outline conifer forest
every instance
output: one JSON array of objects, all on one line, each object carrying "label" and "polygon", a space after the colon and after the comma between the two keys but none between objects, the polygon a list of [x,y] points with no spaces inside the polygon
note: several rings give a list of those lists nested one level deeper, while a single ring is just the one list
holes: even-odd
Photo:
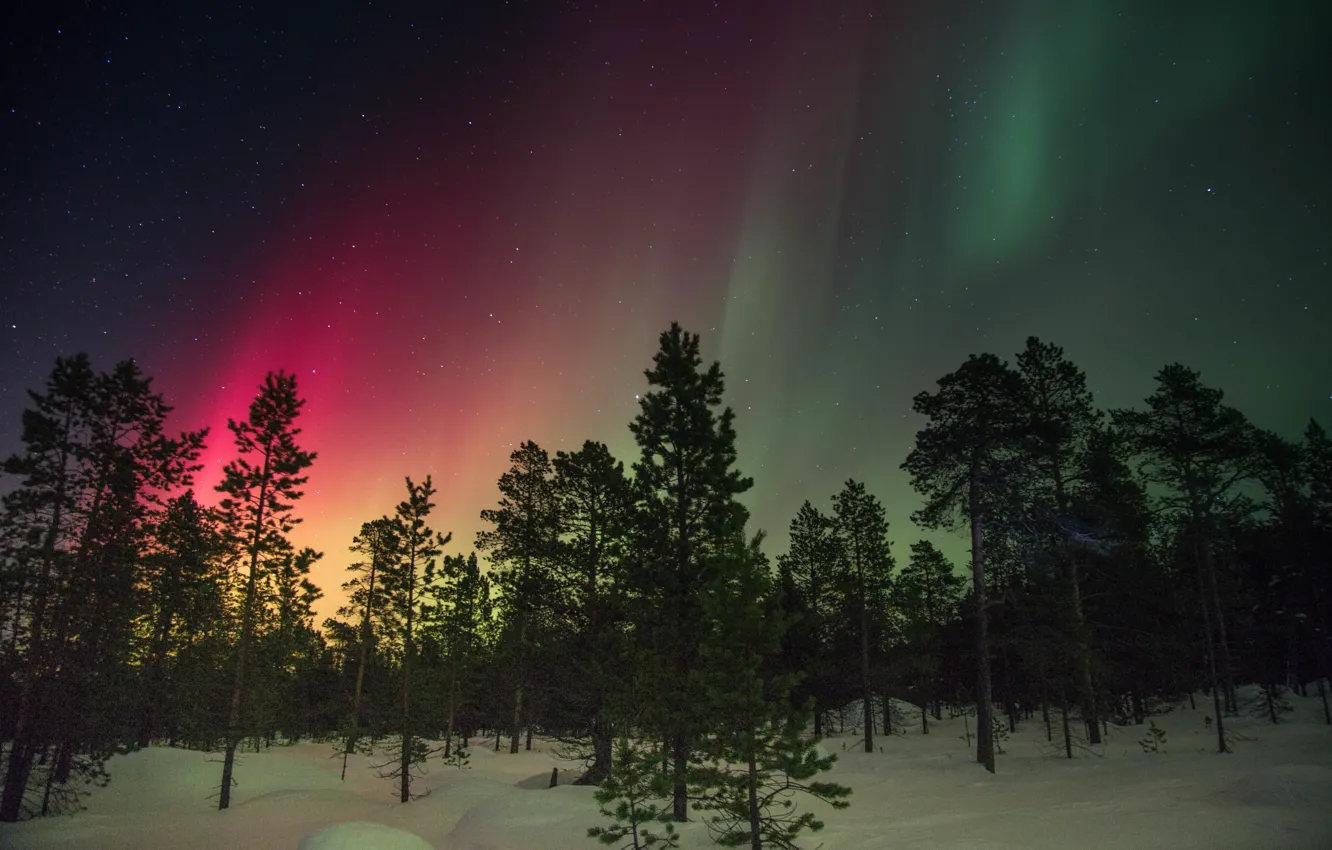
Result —
[{"label": "conifer forest", "polygon": [[[789,551],[769,554],[741,499],[749,487],[720,364],[702,360],[699,337],[674,324],[661,335],[630,430],[639,455],[619,460],[599,441],[551,454],[531,440],[515,449],[471,545],[435,526],[432,470],[404,480],[401,501],[368,518],[342,553],[297,549],[290,538],[320,458],[301,447],[303,399],[295,376],[272,371],[222,435],[179,428],[150,379],[130,360],[101,371],[83,355],[59,359],[22,416],[23,450],[4,463],[2,610],[4,821],[66,813],[98,789],[109,758],[153,744],[217,754],[217,808],[245,778],[236,753],[316,740],[342,763],[363,752],[398,802],[412,804],[420,771],[429,763],[464,769],[477,748],[517,754],[539,738],[557,741],[578,784],[596,785],[611,826],[588,825],[607,844],[668,846],[696,809],[721,843],[785,848],[824,824],[800,804],[807,797],[839,809],[855,802],[854,789],[822,777],[837,758],[817,745],[854,712],[854,747],[889,753],[904,729],[926,733],[946,715],[972,717],[975,770],[1003,771],[1002,739],[1031,723],[1068,759],[1100,743],[1108,727],[1136,725],[1201,692],[1216,753],[1231,751],[1230,718],[1249,712],[1280,725],[1293,697],[1315,696],[1328,724],[1332,442],[1316,420],[1297,441],[1255,427],[1194,369],[1171,363],[1156,373],[1154,390],[1136,409],[1098,410],[1081,371],[1057,345],[1032,338],[1014,356],[972,355],[912,401],[925,423],[900,467],[921,499],[915,522],[964,534],[970,546],[957,564],[927,540],[897,545],[872,487],[852,479],[836,494],[811,494],[791,521]],[[310,568],[321,559],[345,563],[345,605],[318,623]],[[220,435],[234,453],[214,494],[192,489],[201,450]]]},{"label": "conifer forest", "polygon": [[1332,849],[1332,87],[1332,3],[1327,0],[331,0],[220,4],[50,0],[3,4],[0,100],[0,850],[1269,850]]}]

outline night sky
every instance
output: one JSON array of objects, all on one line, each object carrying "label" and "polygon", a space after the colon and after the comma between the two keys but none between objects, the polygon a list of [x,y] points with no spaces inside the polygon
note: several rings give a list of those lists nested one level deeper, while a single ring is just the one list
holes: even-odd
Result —
[{"label": "night sky", "polygon": [[18,449],[19,412],[59,355],[88,351],[100,369],[132,355],[176,407],[175,429],[213,426],[204,490],[231,456],[225,418],[241,416],[267,369],[296,371],[306,405],[303,445],[318,452],[295,540],[326,551],[320,581],[335,591],[356,529],[403,498],[403,476],[433,474],[439,490],[435,527],[455,532],[450,551],[468,551],[511,449],[527,438],[552,451],[597,438],[628,463],[636,457],[628,429],[659,332],[673,319],[702,334],[706,356],[721,359],[737,421],[741,470],[757,482],[746,500],[777,554],[802,499],[822,504],[852,476],[886,502],[899,558],[920,534],[908,521],[917,501],[899,467],[920,424],[910,398],[976,351],[1013,355],[1032,334],[1065,346],[1106,408],[1140,403],[1163,363],[1188,363],[1259,424],[1295,437],[1310,415],[1332,425],[1332,128],[1328,119],[1332,19],[1327,2],[756,2],[444,3],[262,3],[246,9],[31,3],[6,15],[0,149],[0,452]]}]

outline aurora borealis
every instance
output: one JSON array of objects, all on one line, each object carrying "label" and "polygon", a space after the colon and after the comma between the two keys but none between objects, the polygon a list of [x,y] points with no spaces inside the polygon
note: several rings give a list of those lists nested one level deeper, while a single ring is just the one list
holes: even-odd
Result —
[{"label": "aurora borealis", "polygon": [[468,550],[512,448],[527,438],[552,451],[597,438],[630,463],[629,423],[659,331],[678,318],[722,364],[738,420],[740,468],[757,483],[746,499],[774,554],[785,549],[785,527],[804,498],[822,503],[852,476],[886,502],[899,556],[920,534],[908,520],[917,503],[899,466],[919,425],[909,400],[973,351],[1012,355],[1030,334],[1064,345],[1106,407],[1138,404],[1160,365],[1178,360],[1196,368],[1260,425],[1294,436],[1310,415],[1332,423],[1332,235],[1328,63],[1332,17],[1325,3],[914,3],[804,2],[435,3],[416,7],[329,3],[225,11],[100,9],[60,3],[8,13],[0,238],[0,410],[5,454],[17,448],[19,411],[58,355],[88,350],[99,369],[132,355],[176,406],[175,428],[213,427],[205,490],[229,455],[224,418],[240,416],[267,369],[296,371],[306,399],[304,444],[318,453],[296,538],[325,552],[320,581],[335,595],[352,533],[402,498],[402,477],[433,475],[439,491],[436,527],[455,534],[449,551]]}]

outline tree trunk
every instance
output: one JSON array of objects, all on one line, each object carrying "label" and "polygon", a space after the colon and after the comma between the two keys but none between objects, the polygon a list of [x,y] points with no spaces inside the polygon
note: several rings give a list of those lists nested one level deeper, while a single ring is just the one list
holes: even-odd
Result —
[{"label": "tree trunk", "polygon": [[870,677],[868,621],[868,603],[863,571],[857,544],[857,550],[854,556],[856,560],[859,602],[859,612],[861,685],[863,705],[864,749],[866,753],[873,753],[874,718]]},{"label": "tree trunk", "polygon": [[1219,590],[1214,561],[1209,542],[1202,539],[1201,545],[1203,565],[1209,594],[1214,608],[1217,645],[1220,657],[1213,662],[1220,665],[1221,683],[1224,689],[1225,710],[1233,715],[1238,711],[1232,668],[1232,661],[1228,641],[1225,615]]},{"label": "tree trunk", "polygon": [[519,753],[522,730],[523,685],[521,681],[516,684],[514,694],[514,702],[512,715],[509,752],[513,754]]},{"label": "tree trunk", "polygon": [[1321,701],[1324,713],[1326,725],[1332,725],[1332,711],[1329,711],[1329,702],[1327,690],[1323,676],[1319,675],[1317,682],[1318,693]]},{"label": "tree trunk", "polygon": [[1061,701],[1062,731],[1063,735],[1065,752],[1068,759],[1073,759],[1071,733],[1069,718],[1069,705],[1065,686],[1061,691]]},{"label": "tree trunk", "polygon": [[677,734],[672,741],[672,753],[674,760],[673,806],[672,814],[675,821],[684,823],[688,818],[688,810],[687,789],[685,778],[688,768],[688,753],[686,740],[684,734]]},{"label": "tree trunk", "polygon": [[585,785],[598,785],[608,777],[610,772],[614,737],[613,727],[607,714],[604,709],[600,709],[594,717],[592,731],[593,758],[586,772],[574,784]]},{"label": "tree trunk", "polygon": [[246,684],[248,653],[254,630],[254,610],[257,594],[256,577],[258,554],[258,534],[256,536],[247,584],[241,635],[229,704],[223,769],[218,809],[223,810],[229,808],[236,749],[240,742],[240,728],[242,697]]},{"label": "tree trunk", "polygon": [[[69,777],[69,765],[72,760],[70,747],[67,743],[61,745],[51,767],[48,771],[43,795],[43,799],[40,811],[40,816],[45,817],[51,813],[51,802],[53,789],[56,784],[65,784]],[[59,769],[63,765],[65,766],[64,770]]]},{"label": "tree trunk", "polygon": [[1229,751],[1224,732],[1223,699],[1219,682],[1209,599],[1204,586],[1203,570],[1199,564],[1198,575],[1199,599],[1203,617],[1206,653],[1210,687],[1213,701],[1219,753],[1225,753]]},{"label": "tree trunk", "polygon": [[449,759],[452,752],[457,696],[457,665],[456,648],[451,647],[450,658],[450,679],[446,723],[444,758]]},{"label": "tree trunk", "polygon": [[760,814],[758,805],[757,792],[758,785],[756,760],[754,751],[755,746],[752,741],[749,746],[748,763],[748,810],[751,835],[751,850],[762,850],[762,842],[760,832]]},{"label": "tree trunk", "polygon": [[1019,710],[1016,702],[1011,663],[1006,643],[1001,647],[1001,656],[1003,676],[1004,705],[1009,727],[1009,732],[1014,734],[1017,730],[1018,714]]},{"label": "tree trunk", "polygon": [[271,447],[266,446],[263,470],[261,474],[253,536],[250,542],[250,560],[242,622],[242,629],[229,707],[223,771],[219,800],[219,811],[229,807],[236,748],[239,742],[242,697],[246,682],[249,645],[253,639],[257,585],[258,562],[263,538],[263,526],[270,475]]},{"label": "tree trunk", "polygon": [[371,616],[376,576],[377,551],[372,549],[366,599],[361,627],[362,637],[353,697],[351,724],[343,754],[341,779],[345,781],[348,758],[359,737],[363,683],[373,638],[373,626]]},{"label": "tree trunk", "polygon": [[928,717],[929,711],[929,692],[928,683],[929,679],[928,675],[923,675],[921,683],[921,708],[922,734],[929,734],[930,729]]},{"label": "tree trunk", "polygon": [[518,615],[519,619],[517,639],[518,644],[515,663],[515,680],[514,703],[512,717],[512,728],[510,744],[510,753],[515,754],[519,752],[519,741],[522,732],[521,728],[523,705],[523,683],[524,671],[523,658],[525,645],[526,613],[520,610]]},{"label": "tree trunk", "polygon": [[993,774],[996,770],[992,723],[991,688],[987,621],[988,617],[982,536],[982,513],[980,503],[979,458],[973,458],[969,483],[969,507],[972,544],[972,564],[976,617],[977,686],[977,761]]},{"label": "tree trunk", "polygon": [[404,630],[404,648],[402,664],[401,719],[402,750],[400,760],[400,802],[407,803],[410,799],[410,771],[412,760],[412,737],[410,725],[410,672],[413,649],[413,618],[415,602],[415,575],[416,555],[413,550],[408,566],[409,572],[406,591],[406,614]]},{"label": "tree trunk", "polygon": [[1091,666],[1091,654],[1080,588],[1080,570],[1076,560],[1070,559],[1068,570],[1069,576],[1070,608],[1074,621],[1079,692],[1084,723],[1087,730],[1089,743],[1093,745],[1101,744],[1101,738]]},{"label": "tree trunk", "polygon": [[1047,742],[1053,742],[1052,722],[1049,710],[1049,702],[1043,687],[1041,703],[1042,720],[1047,732]]}]

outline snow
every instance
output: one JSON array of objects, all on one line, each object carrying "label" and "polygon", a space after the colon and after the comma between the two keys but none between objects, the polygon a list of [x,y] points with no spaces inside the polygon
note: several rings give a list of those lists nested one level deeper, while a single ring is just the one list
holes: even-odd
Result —
[{"label": "snow", "polygon": [[[1323,726],[1320,702],[1291,696],[1295,710],[1277,727],[1257,717],[1227,718],[1236,738],[1232,755],[1215,754],[1215,735],[1205,722],[1210,699],[1152,718],[1168,735],[1160,753],[1146,753],[1138,744],[1147,726],[1111,727],[1107,745],[1069,760],[1047,742],[1038,716],[1006,740],[993,777],[978,766],[964,739],[962,718],[932,724],[930,735],[921,735],[916,709],[903,705],[913,723],[904,734],[876,737],[882,752],[858,752],[855,734],[828,737],[824,745],[840,758],[830,777],[854,788],[850,808],[839,813],[814,805],[828,827],[801,843],[830,850],[937,848],[1184,848],[1332,848],[1332,727]],[[571,764],[556,757],[554,744],[538,739],[532,751],[512,755],[476,745],[467,770],[433,764],[416,790],[426,795],[404,806],[396,802],[396,784],[376,778],[366,757],[353,758],[345,784],[329,744],[303,744],[244,755],[237,767],[232,809],[215,811],[219,766],[214,755],[157,747],[115,758],[108,766],[113,782],[89,797],[86,810],[72,816],[0,825],[0,846],[17,850],[228,850],[342,850],[519,850],[596,850],[585,829],[603,822],[589,788],[569,785]],[[702,824],[693,821],[682,828],[684,848],[713,847]],[[560,768],[560,786],[548,789],[551,768]]]},{"label": "snow", "polygon": [[301,839],[298,850],[364,850],[369,847],[378,850],[432,850],[431,846],[418,836],[408,832],[375,823],[347,822],[327,827]]}]

